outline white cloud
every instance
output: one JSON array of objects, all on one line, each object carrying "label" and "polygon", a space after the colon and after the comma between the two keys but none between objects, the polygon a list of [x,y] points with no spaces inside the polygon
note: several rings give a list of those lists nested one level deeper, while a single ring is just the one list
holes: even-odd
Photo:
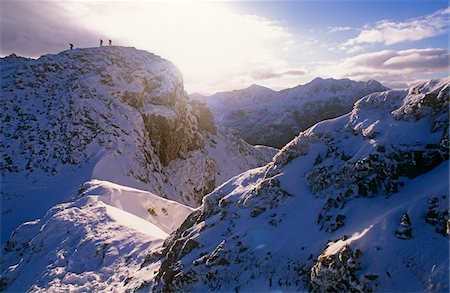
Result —
[{"label": "white cloud", "polygon": [[413,49],[397,51],[391,50],[385,50],[377,52],[361,54],[343,60],[317,69],[316,72],[319,76],[344,77],[360,80],[376,79],[392,87],[398,87],[399,83],[405,85],[412,80],[418,79],[422,76],[429,74],[437,74],[448,75],[448,69],[450,65],[450,55],[448,51],[443,49],[427,48],[429,49]]},{"label": "white cloud", "polygon": [[4,56],[13,53],[30,57],[38,57],[43,54],[56,53],[69,48],[69,43],[74,43],[76,47],[91,46],[98,43],[98,37],[96,33],[79,27],[66,12],[53,5],[48,5],[35,1],[7,1],[1,2],[0,33],[1,37],[0,42],[0,54]]},{"label": "white cloud", "polygon": [[336,26],[334,27],[328,27],[328,32],[333,33],[346,31],[355,30],[355,28],[354,27],[344,26]]},{"label": "white cloud", "polygon": [[403,22],[397,22],[385,20],[377,22],[376,24],[372,26],[368,25],[362,28],[358,36],[347,41],[340,45],[340,49],[347,50],[354,46],[358,46],[377,43],[388,45],[404,42],[417,41],[440,35],[448,32],[449,22],[450,8],[446,8],[425,16],[409,19]]},{"label": "white cloud", "polygon": [[298,69],[292,69],[282,72],[277,72],[269,70],[256,70],[252,72],[251,73],[251,77],[256,80],[265,80],[269,79],[280,78],[286,76],[301,76],[305,75],[305,71]]}]

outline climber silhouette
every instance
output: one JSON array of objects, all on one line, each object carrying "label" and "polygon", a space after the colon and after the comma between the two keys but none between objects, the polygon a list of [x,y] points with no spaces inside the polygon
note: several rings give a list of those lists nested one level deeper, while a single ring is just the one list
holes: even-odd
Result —
[{"label": "climber silhouette", "polygon": [[109,40],[109,46],[112,46],[112,40]]},{"label": "climber silhouette", "polygon": [[103,41],[104,40],[100,39],[100,46],[103,46]]},{"label": "climber silhouette", "polygon": [[70,50],[74,49],[73,48],[73,44],[69,43],[70,47]]}]

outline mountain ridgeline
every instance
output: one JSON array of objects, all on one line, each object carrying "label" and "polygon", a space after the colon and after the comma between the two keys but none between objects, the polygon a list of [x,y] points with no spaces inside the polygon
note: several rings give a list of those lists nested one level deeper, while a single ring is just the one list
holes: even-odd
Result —
[{"label": "mountain ridgeline", "polygon": [[345,114],[350,111],[357,100],[368,94],[388,90],[377,81],[360,82],[344,79],[338,80],[317,78],[307,84],[284,90],[276,91],[257,85],[253,85],[245,89],[217,93],[211,96],[204,96],[197,94],[192,94],[190,98],[207,103],[213,113],[216,123],[221,126],[238,130],[243,139],[252,144],[266,145],[281,148],[295,137],[300,132],[305,130],[318,122]]}]

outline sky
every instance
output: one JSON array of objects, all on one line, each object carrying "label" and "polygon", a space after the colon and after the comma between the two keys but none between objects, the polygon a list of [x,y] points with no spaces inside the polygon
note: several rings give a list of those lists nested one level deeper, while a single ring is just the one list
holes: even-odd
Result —
[{"label": "sky", "polygon": [[130,46],[155,53],[173,62],[183,72],[185,88],[189,93],[198,92],[206,94],[248,87],[252,84],[258,84],[278,90],[306,83],[316,77],[348,78],[356,80],[375,79],[392,88],[402,88],[421,80],[449,76],[449,23],[450,7],[448,1],[434,0],[378,0],[342,1],[338,0],[318,1],[166,1],[40,1],[36,0],[20,1],[1,0],[0,5],[0,56],[6,56],[12,53],[22,56],[36,58],[42,55],[67,50],[71,42],[77,48],[99,46],[99,39],[113,40],[113,45]]}]

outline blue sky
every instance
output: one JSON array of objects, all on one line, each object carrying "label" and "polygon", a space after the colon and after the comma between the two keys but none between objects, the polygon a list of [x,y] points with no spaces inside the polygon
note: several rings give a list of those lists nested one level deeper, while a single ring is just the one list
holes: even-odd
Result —
[{"label": "blue sky", "polygon": [[183,73],[187,91],[209,93],[246,87],[254,83],[277,89],[295,86],[309,81],[318,76],[361,80],[376,79],[393,88],[404,87],[419,80],[449,76],[449,1],[428,0],[418,1],[221,1],[182,2],[122,1],[7,1],[1,1],[1,33],[0,54],[4,56],[13,53],[24,56],[32,57],[67,50],[69,41],[79,48],[97,46],[100,38],[107,39],[111,38],[116,45],[132,46],[159,54],[175,63]]},{"label": "blue sky", "polygon": [[[284,24],[295,34],[299,36],[303,35],[308,29],[326,29],[329,27],[362,27],[365,25],[374,23],[381,20],[390,20],[399,22],[433,13],[438,10],[447,8],[449,6],[448,1],[427,0],[405,1],[388,1],[384,0],[376,1],[280,1],[248,1],[236,2],[235,5],[242,11],[248,14],[255,14],[270,19],[280,20]],[[418,41],[417,45],[422,47],[435,46],[448,47],[448,34],[443,34],[434,38]],[[335,35],[327,37],[331,38],[339,36]],[[345,38],[345,34],[339,37]]]},{"label": "blue sky", "polygon": [[[260,15],[264,17],[280,20],[296,34],[300,36],[310,29],[326,29],[329,27],[353,27],[358,28],[368,24],[372,24],[382,20],[388,20],[400,22],[413,18],[421,17],[425,15],[431,14],[435,11],[449,7],[448,1],[427,0],[405,1],[366,1],[282,1],[282,3],[271,1],[249,1],[236,3],[245,13]],[[448,48],[448,33],[419,41],[415,44],[421,47],[438,46]],[[329,35],[328,38],[345,38],[345,35]]]},{"label": "blue sky", "polygon": [[334,25],[347,26],[360,26],[383,19],[387,19],[399,21],[428,14],[440,9],[448,7],[448,1],[433,0],[397,1],[393,0],[363,1],[342,1],[338,0],[332,1],[236,1],[234,5],[238,6],[244,10],[247,14],[257,14],[269,18],[282,19],[292,27],[307,28],[311,26],[317,26],[317,27]]}]

